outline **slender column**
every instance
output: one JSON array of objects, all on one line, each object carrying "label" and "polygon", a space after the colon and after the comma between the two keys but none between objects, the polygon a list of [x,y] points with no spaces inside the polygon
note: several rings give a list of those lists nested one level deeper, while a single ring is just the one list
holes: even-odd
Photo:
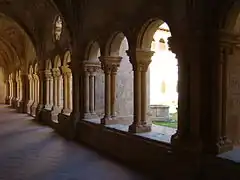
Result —
[{"label": "slender column", "polygon": [[27,113],[27,105],[29,101],[29,85],[28,74],[21,74],[21,78],[20,83],[21,81],[20,89],[21,87],[20,95],[21,93],[20,97],[21,101],[20,102],[20,110],[18,110],[22,113]]},{"label": "slender column", "polygon": [[111,117],[114,118],[116,117],[116,103],[115,105],[116,99],[116,76],[117,74],[118,66],[114,66],[112,67],[111,76]]},{"label": "slender column", "polygon": [[145,125],[144,126],[148,123],[146,123],[147,117],[147,104],[148,106],[147,97],[147,77],[146,79],[148,67],[149,64],[144,64],[146,65],[142,67],[141,72],[141,125]]},{"label": "slender column", "polygon": [[46,96],[46,101],[45,108],[48,109],[49,109],[50,105],[50,84],[51,74],[50,70],[45,70],[46,84],[46,94],[45,98]]},{"label": "slender column", "polygon": [[217,123],[218,125],[218,130],[219,144],[218,143],[219,148],[219,152],[224,152],[232,149],[232,142],[228,139],[226,131],[227,127],[227,116],[226,112],[227,108],[227,88],[228,90],[227,83],[227,78],[228,74],[227,73],[228,69],[227,64],[228,58],[228,54],[230,54],[230,50],[231,48],[227,46],[223,46],[220,48],[221,52],[220,56],[219,73],[218,71],[219,79],[219,121],[221,121]]},{"label": "slender column", "polygon": [[89,85],[89,96],[90,94],[89,98],[90,100],[89,99],[90,103],[90,112],[91,114],[95,113],[95,81],[94,83],[95,79],[95,75],[92,71],[90,74]]},{"label": "slender column", "polygon": [[6,90],[5,104],[9,104],[9,96],[10,98],[9,89],[9,82],[7,79],[5,82],[6,87],[5,92]]},{"label": "slender column", "polygon": [[84,94],[84,103],[85,101],[84,107],[85,111],[84,114],[84,118],[87,118],[85,119],[89,118],[89,73],[85,68],[84,77],[84,85],[85,89]]},{"label": "slender column", "polygon": [[135,50],[137,51],[128,51],[128,54],[131,60],[132,66],[133,64],[134,78],[134,119],[133,124],[129,126],[129,131],[134,133],[147,132],[151,131],[151,125],[148,125],[147,122],[147,77],[146,79],[148,67],[151,62],[151,58],[154,53],[153,51],[147,51],[139,49]]},{"label": "slender column", "polygon": [[63,109],[63,113],[67,112],[65,113],[67,113],[68,105],[68,90],[69,92],[68,87],[68,78],[66,72],[63,72],[63,85],[64,89],[63,87],[64,94]]},{"label": "slender column", "polygon": [[115,103],[116,95],[115,90],[116,82],[115,82],[117,70],[119,66],[122,59],[122,57],[103,56],[101,56],[100,59],[105,76],[105,113],[104,118],[101,119],[101,124],[105,124],[103,125],[110,124],[116,124],[117,122],[117,120],[115,112]]},{"label": "slender column", "polygon": [[54,88],[54,84],[52,75],[50,75],[49,78],[49,102],[50,108],[53,106],[54,102],[53,103],[54,93],[53,92]]},{"label": "slender column", "polygon": [[83,66],[84,64],[84,88],[84,110],[85,112],[84,119],[93,119],[97,118],[97,116],[95,112],[95,80],[96,72],[100,67],[100,63],[96,62],[94,62],[84,61]]},{"label": "slender column", "polygon": [[57,94],[57,105],[60,109],[62,105],[62,103],[61,105],[62,91],[62,76],[61,75],[57,77],[57,91],[58,89]]},{"label": "slender column", "polygon": [[71,88],[71,84],[70,84],[72,80],[72,74],[71,70],[68,66],[68,65],[66,66],[62,66],[61,69],[62,67],[63,84],[63,88],[64,86],[63,91],[64,95],[62,96],[64,96],[63,107],[62,113],[69,115],[71,113],[72,109],[70,102],[72,97],[71,90],[70,92]]},{"label": "slender column", "polygon": [[68,82],[68,107],[71,112],[72,110],[72,103],[73,105],[72,101],[72,97],[73,99],[72,94],[72,74],[70,71],[68,74],[67,72]]}]

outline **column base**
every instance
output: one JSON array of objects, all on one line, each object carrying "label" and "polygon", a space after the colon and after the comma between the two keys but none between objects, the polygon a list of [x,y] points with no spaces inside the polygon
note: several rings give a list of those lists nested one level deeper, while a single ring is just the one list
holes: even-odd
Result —
[{"label": "column base", "polygon": [[130,124],[128,131],[132,133],[140,133],[151,132],[151,127],[153,126],[146,124],[147,125],[132,124],[131,126]]},{"label": "column base", "polygon": [[19,104],[17,111],[20,113],[26,113],[27,111],[27,109],[25,105],[24,101],[20,101]]},{"label": "column base", "polygon": [[174,151],[192,153],[201,153],[203,148],[202,147],[202,143],[199,137],[197,137],[191,134],[181,135],[177,132],[171,138],[171,143]]},{"label": "column base", "polygon": [[96,113],[85,113],[84,116],[83,120],[95,119],[99,118]]},{"label": "column base", "polygon": [[101,124],[104,125],[109,125],[118,124],[119,123],[117,119],[117,118],[109,116],[104,116],[101,120]]},{"label": "column base", "polygon": [[55,106],[53,106],[51,113],[51,120],[56,123],[59,123],[58,118],[58,114],[61,113],[61,109],[59,107]]},{"label": "column base", "polygon": [[13,98],[11,100],[11,106],[12,108],[16,108],[16,100],[17,99]]},{"label": "column base", "polygon": [[31,108],[33,104],[33,101],[31,100],[29,100],[27,106],[27,112],[30,116],[31,114]]},{"label": "column base", "polygon": [[42,121],[42,112],[44,108],[44,105],[42,104],[38,104],[36,111],[36,116],[35,120],[39,122]]},{"label": "column base", "polygon": [[227,138],[220,138],[219,141],[216,146],[217,146],[217,154],[223,153],[229,151],[231,151],[233,149],[233,145],[232,141]]},{"label": "column base", "polygon": [[53,107],[52,105],[48,104],[44,106],[44,109],[49,110],[51,111]]},{"label": "column base", "polygon": [[70,109],[63,109],[62,112],[62,114],[69,115],[71,114],[72,110]]},{"label": "column base", "polygon": [[10,101],[9,97],[6,97],[5,99],[5,103],[6,105],[10,105]]},{"label": "column base", "polygon": [[35,117],[36,116],[38,104],[36,103],[34,103],[31,107],[31,115]]}]

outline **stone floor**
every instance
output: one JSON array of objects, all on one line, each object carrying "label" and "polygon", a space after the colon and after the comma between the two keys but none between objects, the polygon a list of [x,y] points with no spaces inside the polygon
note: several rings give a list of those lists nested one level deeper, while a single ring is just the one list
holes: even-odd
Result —
[{"label": "stone floor", "polygon": [[0,180],[78,180],[139,180],[150,179],[111,160],[107,159],[99,154],[83,146],[65,140],[53,132],[53,130],[47,127],[38,125],[33,122],[31,117],[24,114],[17,114],[14,110],[9,108],[4,105],[0,105],[0,140],[1,144],[0,151]]}]

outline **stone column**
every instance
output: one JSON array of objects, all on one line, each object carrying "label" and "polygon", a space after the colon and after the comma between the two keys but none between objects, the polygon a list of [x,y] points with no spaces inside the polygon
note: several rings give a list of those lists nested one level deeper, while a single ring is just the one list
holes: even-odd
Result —
[{"label": "stone column", "polygon": [[29,74],[28,76],[29,82],[28,80],[29,84],[29,100],[27,106],[27,113],[30,114],[31,114],[31,108],[33,101],[33,78],[31,74]]},{"label": "stone column", "polygon": [[17,94],[17,85],[16,78],[17,77],[13,76],[12,83],[13,87],[12,85],[13,91],[12,106],[14,108],[16,108],[16,104]]},{"label": "stone column", "polygon": [[85,109],[84,115],[84,119],[93,119],[97,118],[97,116],[95,112],[95,80],[96,72],[99,68],[100,70],[100,63],[96,62],[84,61],[83,66],[84,64],[84,88],[85,86],[84,93],[84,111]]},{"label": "stone column", "polygon": [[5,81],[6,87],[6,93],[5,104],[9,105],[10,103],[9,104],[10,94],[10,87],[9,80],[7,80]]},{"label": "stone column", "polygon": [[84,91],[84,119],[88,119],[90,118],[89,105],[89,75],[90,77],[88,70],[86,69],[84,69],[84,88],[85,86]]},{"label": "stone column", "polygon": [[46,90],[47,92],[46,85],[46,80],[45,71],[46,70],[42,69],[37,72],[39,72],[38,74],[37,95],[38,95],[37,97],[38,103],[36,115],[36,120],[38,121],[42,121],[42,112],[46,104],[46,97],[47,95]]},{"label": "stone column", "polygon": [[89,101],[90,103],[89,107],[91,115],[94,115],[95,113],[95,76],[96,76],[95,72],[90,72],[89,83]]},{"label": "stone column", "polygon": [[139,49],[135,50],[137,51],[128,51],[128,54],[130,58],[131,62],[133,66],[134,76],[134,117],[133,124],[129,126],[129,131],[134,133],[147,132],[151,131],[151,125],[147,124],[147,81],[147,77],[146,79],[148,67],[151,62],[151,59],[154,53],[153,51],[147,51]]},{"label": "stone column", "polygon": [[100,59],[103,71],[104,71],[105,77],[105,114],[103,118],[101,120],[101,124],[105,125],[110,124],[116,124],[118,123],[117,120],[115,113],[115,101],[116,97],[115,90],[116,83],[115,81],[117,70],[120,65],[120,63],[122,59],[122,57],[105,56],[101,56]]},{"label": "stone column", "polygon": [[51,114],[52,114],[52,121],[57,122],[58,122],[58,115],[61,111],[60,106],[60,95],[61,91],[60,84],[61,73],[59,68],[54,68],[52,69],[53,77],[53,87],[54,85],[53,92],[54,90],[53,95],[53,106]]},{"label": "stone column", "polygon": [[20,112],[23,113],[27,113],[27,105],[29,101],[29,81],[28,74],[21,74],[21,93],[22,95],[20,103]]},{"label": "stone column", "polygon": [[64,97],[62,113],[65,114],[69,114],[71,112],[68,107],[69,95],[69,83],[68,70],[71,71],[67,66],[62,66],[62,70],[63,82],[63,93],[64,93],[63,95]]},{"label": "stone column", "polygon": [[46,101],[45,106],[44,108],[49,110],[53,107],[50,106],[50,90],[51,86],[50,82],[52,77],[52,74],[50,70],[45,70],[46,85],[46,94],[45,98],[46,96]]},{"label": "stone column", "polygon": [[228,57],[231,53],[231,49],[232,49],[230,44],[224,44],[224,43],[220,45],[220,59],[218,63],[218,80],[219,78],[218,84],[218,88],[219,92],[218,97],[218,122],[216,123],[217,127],[216,133],[217,139],[217,143],[218,151],[219,153],[228,151],[232,149],[233,147],[232,142],[228,139],[226,131],[227,129],[227,112],[226,114],[227,106],[227,100],[228,82],[227,84],[228,78],[227,80],[228,74],[228,65],[227,67],[228,61]]},{"label": "stone column", "polygon": [[52,73],[49,77],[49,107],[50,109],[53,108],[53,100],[54,96],[53,98],[54,94],[53,92],[54,90],[53,78]]},{"label": "stone column", "polygon": [[39,90],[39,78],[37,74],[33,74],[33,104],[31,108],[31,114],[32,116],[36,116],[38,104],[39,104],[38,98],[39,100],[39,92],[38,94]]},{"label": "stone column", "polygon": [[70,73],[67,73],[68,85],[68,107],[70,112],[72,112],[73,105],[72,98],[73,100],[72,91],[72,72],[68,72]]}]

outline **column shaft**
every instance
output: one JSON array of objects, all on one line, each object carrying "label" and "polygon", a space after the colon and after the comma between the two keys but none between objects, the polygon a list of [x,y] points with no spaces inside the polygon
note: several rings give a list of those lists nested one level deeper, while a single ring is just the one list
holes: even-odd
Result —
[{"label": "column shaft", "polygon": [[147,82],[146,75],[147,75],[145,70],[144,69],[141,73],[141,125],[146,125],[147,123],[146,124],[147,116],[147,84],[146,80]]},{"label": "column shaft", "polygon": [[84,78],[85,89],[84,93],[85,97],[84,96],[85,105],[84,103],[85,115],[88,116],[89,114],[89,72],[87,71],[85,71]]},{"label": "column shaft", "polygon": [[90,107],[90,113],[95,113],[95,84],[94,80],[95,82],[95,77],[93,73],[90,74],[90,78],[89,83],[90,81],[89,88],[89,94],[90,96],[89,95]]},{"label": "column shaft", "polygon": [[105,72],[105,118],[109,118],[110,117],[111,107],[111,83],[110,85],[111,79],[110,72]]},{"label": "column shaft", "polygon": [[116,99],[116,71],[118,70],[114,71],[114,69],[112,69],[111,78],[111,116],[112,118],[116,117],[116,103],[115,105]]}]

